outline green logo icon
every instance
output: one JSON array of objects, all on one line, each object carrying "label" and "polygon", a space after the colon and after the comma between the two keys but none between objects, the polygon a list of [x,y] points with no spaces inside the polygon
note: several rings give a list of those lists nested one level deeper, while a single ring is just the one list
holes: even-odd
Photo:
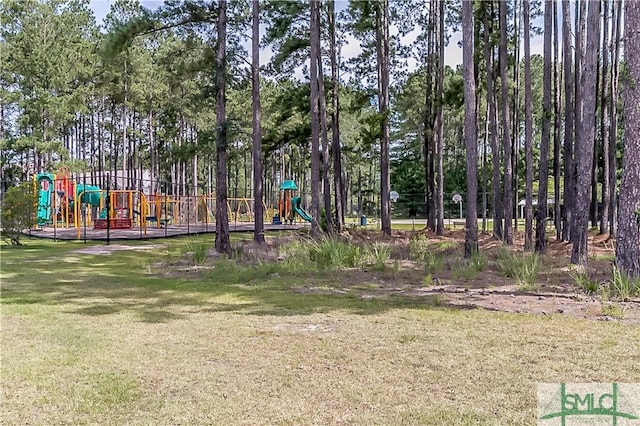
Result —
[{"label": "green logo icon", "polygon": [[640,425],[640,384],[613,383],[609,384],[597,383],[584,383],[580,384],[572,383],[538,384],[538,425],[559,425],[563,426],[578,425],[611,425],[615,426],[632,425]]}]

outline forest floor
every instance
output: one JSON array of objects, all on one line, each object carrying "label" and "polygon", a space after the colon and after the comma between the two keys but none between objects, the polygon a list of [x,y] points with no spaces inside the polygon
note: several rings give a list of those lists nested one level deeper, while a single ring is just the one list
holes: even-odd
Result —
[{"label": "forest floor", "polygon": [[[445,236],[439,236],[427,231],[420,231],[443,262],[439,269],[430,273],[426,281],[422,279],[425,275],[419,262],[402,259],[400,271],[377,279],[375,285],[363,292],[362,297],[372,297],[385,293],[409,295],[415,297],[438,296],[441,305],[465,308],[479,308],[496,311],[544,315],[559,314],[604,321],[615,320],[630,323],[640,323],[640,297],[631,297],[624,301],[609,297],[601,291],[608,286],[612,278],[615,250],[613,241],[606,235],[592,235],[589,239],[589,263],[587,269],[581,270],[599,289],[587,295],[574,279],[579,269],[570,263],[572,245],[565,242],[549,241],[546,255],[538,257],[539,270],[531,283],[527,285],[518,285],[512,277],[505,276],[498,263],[501,255],[506,249],[502,243],[489,235],[479,235],[479,250],[487,259],[485,268],[469,273],[460,273],[462,252],[464,241],[464,231],[446,231]],[[415,233],[395,230],[391,239],[382,238],[378,235],[357,233],[353,238],[374,244],[386,240],[401,252]],[[353,287],[351,283],[371,281],[371,271],[352,271],[344,281],[346,287]],[[512,251],[523,256],[524,234],[518,231],[515,235]]]}]

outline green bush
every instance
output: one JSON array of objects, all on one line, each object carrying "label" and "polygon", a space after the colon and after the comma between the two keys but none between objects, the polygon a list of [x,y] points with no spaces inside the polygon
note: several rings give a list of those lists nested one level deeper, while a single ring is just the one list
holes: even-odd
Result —
[{"label": "green bush", "polygon": [[35,222],[35,218],[37,202],[36,194],[33,184],[29,183],[23,183],[21,185],[9,188],[2,203],[2,211],[0,215],[3,239],[12,245],[21,245],[22,232],[26,229],[31,228]]}]

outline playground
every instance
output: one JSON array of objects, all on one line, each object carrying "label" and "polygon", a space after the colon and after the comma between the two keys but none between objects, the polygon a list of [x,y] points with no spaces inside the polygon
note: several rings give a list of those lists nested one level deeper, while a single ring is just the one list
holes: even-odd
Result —
[{"label": "playground", "polygon": [[[70,177],[68,169],[62,168],[56,173],[40,173],[33,176],[33,184],[37,191],[36,222],[28,232],[30,236],[64,240],[117,240],[159,238],[215,232],[216,194],[192,196],[174,195],[159,193],[147,194],[142,190],[102,188],[94,185],[88,185]],[[289,230],[303,228],[314,219],[303,207],[297,184],[292,180],[285,180],[269,201],[262,201],[263,206],[265,230]],[[227,198],[227,212],[231,231],[252,231],[255,218],[255,199],[245,198]]]}]

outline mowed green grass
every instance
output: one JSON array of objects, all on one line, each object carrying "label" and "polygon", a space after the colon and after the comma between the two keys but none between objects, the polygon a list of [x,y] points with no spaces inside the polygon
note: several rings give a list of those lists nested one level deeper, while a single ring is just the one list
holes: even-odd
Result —
[{"label": "mowed green grass", "polygon": [[397,298],[365,298],[354,295],[308,290],[328,286],[339,272],[291,271],[279,264],[265,264],[250,268],[227,260],[188,271],[178,260],[187,247],[206,242],[210,238],[170,240],[150,251],[119,251],[107,256],[70,253],[84,244],[30,240],[20,249],[1,247],[1,358],[2,425],[100,424],[161,425],[188,424],[447,424],[535,424],[537,382],[640,382],[640,329],[635,326],[585,320],[558,315],[538,316],[440,307],[436,301]]}]

